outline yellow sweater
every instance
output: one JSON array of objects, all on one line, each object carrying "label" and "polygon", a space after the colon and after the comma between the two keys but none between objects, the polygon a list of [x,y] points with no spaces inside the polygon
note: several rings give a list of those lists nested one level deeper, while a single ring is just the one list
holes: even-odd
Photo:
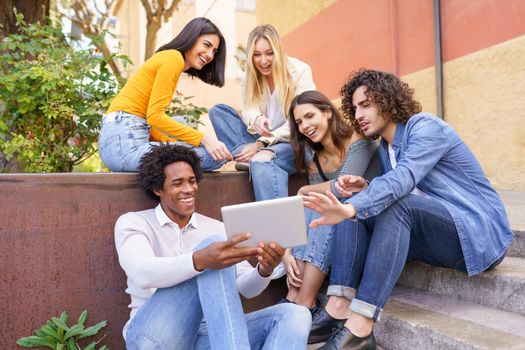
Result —
[{"label": "yellow sweater", "polygon": [[112,102],[107,112],[122,111],[145,118],[147,123],[151,126],[149,138],[153,141],[183,141],[195,146],[199,145],[204,135],[198,131],[172,119],[164,112],[171,101],[180,75],[184,68],[185,63],[182,54],[176,50],[165,50],[155,54],[145,62],[129,80]]}]

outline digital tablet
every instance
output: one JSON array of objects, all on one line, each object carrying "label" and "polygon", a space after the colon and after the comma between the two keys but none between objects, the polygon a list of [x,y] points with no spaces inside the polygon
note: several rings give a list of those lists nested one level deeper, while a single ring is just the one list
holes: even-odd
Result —
[{"label": "digital tablet", "polygon": [[242,242],[239,246],[256,246],[258,242],[276,242],[285,248],[303,245],[307,243],[306,229],[302,196],[293,196],[289,197],[248,203],[225,206],[221,208],[222,216],[228,238],[234,235],[245,232],[251,232],[252,236],[249,240]]}]

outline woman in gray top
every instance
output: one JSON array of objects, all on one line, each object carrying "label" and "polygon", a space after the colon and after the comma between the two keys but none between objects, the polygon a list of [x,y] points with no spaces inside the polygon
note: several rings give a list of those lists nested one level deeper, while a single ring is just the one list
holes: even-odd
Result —
[{"label": "woman in gray top", "polygon": [[[337,191],[335,184],[337,177],[344,174],[349,174],[363,177],[369,181],[382,173],[381,166],[376,154],[377,145],[375,141],[364,137],[353,130],[326,96],[317,91],[306,91],[294,98],[291,104],[289,115],[291,134],[291,144],[296,156],[296,166],[298,171],[307,171],[309,178],[309,185],[304,186],[299,190],[298,195],[303,195],[309,192],[317,192],[324,193],[328,190],[332,191],[337,197],[342,197]],[[333,226],[319,226],[308,230],[308,245],[288,250],[283,258],[286,268],[288,289],[287,300],[314,309],[317,294],[330,267],[330,255]],[[318,214],[309,209],[305,209],[306,224],[317,218]],[[306,149],[313,151],[313,160],[308,164],[304,163]]]}]

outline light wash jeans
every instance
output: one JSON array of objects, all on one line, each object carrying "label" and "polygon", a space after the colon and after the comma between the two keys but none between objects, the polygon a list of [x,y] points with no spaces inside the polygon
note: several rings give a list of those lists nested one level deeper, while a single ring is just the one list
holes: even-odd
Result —
[{"label": "light wash jeans", "polygon": [[[134,172],[138,171],[140,160],[143,155],[150,151],[152,147],[158,146],[161,142],[150,142],[149,137],[150,126],[146,122],[144,118],[124,112],[117,112],[118,114],[115,119],[109,122],[105,122],[106,117],[103,117],[101,130],[98,141],[100,158],[103,162],[111,171],[120,172]],[[174,144],[185,146],[192,149],[199,157],[201,161],[201,166],[204,171],[210,171],[218,169],[226,163],[226,161],[215,161],[209,154],[203,146],[199,146],[195,147],[185,142],[175,142]],[[179,122],[184,123],[183,119],[179,117],[174,118]]]},{"label": "light wash jeans", "polygon": [[[295,162],[295,156],[290,144],[287,142],[281,142],[264,148],[273,152],[273,157],[268,161],[250,161],[250,172],[256,201],[285,197],[288,196],[288,177],[296,173]],[[218,104],[211,108],[209,112],[209,116],[218,138],[222,141],[231,152],[233,156],[237,155],[247,143],[251,143],[256,142],[259,136],[248,133],[246,126],[242,121],[237,112],[229,106],[222,104]]]},{"label": "light wash jeans", "polygon": [[[158,289],[137,312],[126,333],[126,345],[128,350],[153,350],[218,349],[244,350],[253,349],[272,349],[305,350],[311,323],[311,317],[308,309],[294,304],[280,304],[244,315],[237,289],[235,266],[220,270],[207,270],[196,277],[171,287]],[[215,236],[207,239],[199,244],[196,249],[203,248],[219,238]]]},{"label": "light wash jeans", "polygon": [[334,232],[335,225],[321,225],[314,228],[309,228],[309,224],[314,220],[320,217],[320,214],[309,208],[305,208],[305,224],[306,222],[308,240],[306,245],[292,248],[292,254],[297,259],[308,262],[324,273],[328,273],[330,269],[331,261]]},{"label": "light wash jeans", "polygon": [[447,209],[438,201],[420,196],[409,194],[399,200],[376,216],[367,219],[345,220],[335,227],[330,285],[326,294],[341,296],[351,299],[350,310],[377,321],[381,311],[398,279],[407,260],[419,260],[431,265],[452,268],[466,273],[466,267],[461,246],[455,224]]}]

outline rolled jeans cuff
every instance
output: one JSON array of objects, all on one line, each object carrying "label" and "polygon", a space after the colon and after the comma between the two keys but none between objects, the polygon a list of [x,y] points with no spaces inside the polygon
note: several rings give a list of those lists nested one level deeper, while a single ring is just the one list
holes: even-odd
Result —
[{"label": "rolled jeans cuff", "polygon": [[338,285],[330,285],[327,290],[327,295],[330,296],[335,296],[344,297],[348,299],[348,300],[352,300],[355,297],[356,291],[354,288],[346,286]]},{"label": "rolled jeans cuff", "polygon": [[351,311],[359,314],[375,321],[379,321],[382,310],[380,307],[368,303],[355,298],[351,302],[349,308]]}]

